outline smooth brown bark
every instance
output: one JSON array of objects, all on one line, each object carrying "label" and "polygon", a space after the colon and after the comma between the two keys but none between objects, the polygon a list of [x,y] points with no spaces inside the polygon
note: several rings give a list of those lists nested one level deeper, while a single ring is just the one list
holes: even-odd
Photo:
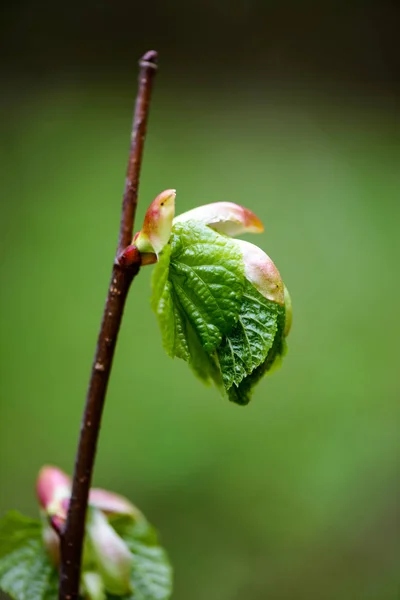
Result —
[{"label": "smooth brown bark", "polygon": [[105,397],[111,370],[113,357],[126,299],[130,286],[140,267],[140,254],[135,248],[131,254],[129,264],[118,260],[119,254],[131,243],[136,209],[139,179],[153,79],[157,68],[157,52],[149,51],[140,59],[139,85],[134,116],[126,180],[122,208],[117,255],[114,263],[95,354],[81,427],[78,449],[76,457],[71,500],[65,528],[61,536],[61,557],[59,595],[59,600],[74,600],[78,599],[86,512]]}]

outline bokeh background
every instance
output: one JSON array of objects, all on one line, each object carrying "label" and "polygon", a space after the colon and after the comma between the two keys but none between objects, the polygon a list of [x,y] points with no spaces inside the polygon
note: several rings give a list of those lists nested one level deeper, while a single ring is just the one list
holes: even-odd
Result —
[{"label": "bokeh background", "polygon": [[119,341],[106,406],[94,482],[129,496],[158,528],[175,568],[175,600],[396,600],[400,599],[399,282],[400,157],[398,3],[385,1],[349,2],[196,1],[136,3],[86,0],[57,3],[17,1],[3,3],[1,30],[1,303],[0,514],[12,507],[35,516],[34,481],[42,463],[53,463],[72,471],[81,412],[116,243],[139,56],[151,47],[159,50],[160,57],[141,182],[137,229],[149,203],[163,188],[176,187],[178,212],[209,201],[231,200],[252,208],[265,223],[265,231],[256,241],[274,258],[293,296],[294,323],[283,368],[260,384],[249,407],[236,407],[194,379],[185,364],[164,355],[156,322],[149,305],[151,267],[144,269],[132,288]]}]

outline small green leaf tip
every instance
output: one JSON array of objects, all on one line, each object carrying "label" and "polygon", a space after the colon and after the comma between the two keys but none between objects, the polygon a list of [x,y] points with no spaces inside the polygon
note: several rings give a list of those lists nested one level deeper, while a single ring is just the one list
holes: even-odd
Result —
[{"label": "small green leaf tip", "polygon": [[269,256],[254,244],[229,237],[238,233],[263,231],[263,225],[256,215],[244,207],[227,202],[222,202],[201,206],[174,218],[169,242],[159,255],[153,276],[153,292],[152,305],[158,319],[165,349],[171,357],[177,356],[187,361],[195,373],[206,383],[212,382],[238,404],[247,404],[251,397],[252,389],[261,378],[279,363],[286,350],[284,338],[289,332],[291,320],[291,307],[290,298],[277,268]]}]

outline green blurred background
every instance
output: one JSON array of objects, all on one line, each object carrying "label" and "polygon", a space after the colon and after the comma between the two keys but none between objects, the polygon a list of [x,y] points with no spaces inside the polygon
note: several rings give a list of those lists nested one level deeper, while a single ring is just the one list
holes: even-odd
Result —
[{"label": "green blurred background", "polygon": [[236,407],[196,380],[183,362],[170,360],[162,350],[159,331],[149,305],[151,267],[144,269],[132,286],[108,392],[94,482],[129,496],[158,528],[175,568],[175,600],[398,600],[400,596],[400,470],[398,338],[400,174],[399,86],[396,23],[399,13],[397,2],[336,3],[210,2],[141,4],[72,1],[63,5],[19,1],[4,4],[1,41],[1,277],[0,514],[12,507],[35,516],[34,477],[43,463],[55,463],[71,473],[85,393],[116,243],[139,55],[153,46],[160,51],[160,70],[157,77],[141,182],[137,229],[150,202],[163,188],[176,187],[179,213],[204,202],[229,200],[251,207],[265,223],[265,233],[253,239],[274,258],[292,294],[294,323],[283,368],[260,383],[248,408]]}]

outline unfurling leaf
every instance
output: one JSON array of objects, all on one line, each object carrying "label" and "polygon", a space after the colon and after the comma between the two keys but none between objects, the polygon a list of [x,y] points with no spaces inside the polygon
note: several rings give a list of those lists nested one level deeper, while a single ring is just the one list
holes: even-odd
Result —
[{"label": "unfurling leaf", "polygon": [[240,252],[231,239],[218,234],[206,226],[192,222],[174,225],[169,251],[165,253],[167,258],[157,265],[155,274],[154,301],[162,326],[164,345],[168,353],[172,356],[176,355],[186,359],[190,354],[187,346],[186,319],[188,319],[200,340],[203,348],[210,354],[220,343],[224,334],[230,331],[236,320],[240,308],[244,285],[244,270]]},{"label": "unfurling leaf", "polygon": [[212,381],[227,394],[230,400],[240,404],[247,404],[250,400],[252,388],[279,360],[285,349],[284,336],[290,327],[291,307],[285,315],[290,300],[279,273],[271,259],[259,248],[250,243],[228,237],[225,232],[251,231],[256,232],[262,231],[262,225],[253,213],[230,203],[218,203],[195,209],[175,218],[169,242],[160,253],[153,275],[153,287],[152,306],[157,315],[165,349],[171,357],[177,356],[187,361],[197,375],[207,383]]}]

